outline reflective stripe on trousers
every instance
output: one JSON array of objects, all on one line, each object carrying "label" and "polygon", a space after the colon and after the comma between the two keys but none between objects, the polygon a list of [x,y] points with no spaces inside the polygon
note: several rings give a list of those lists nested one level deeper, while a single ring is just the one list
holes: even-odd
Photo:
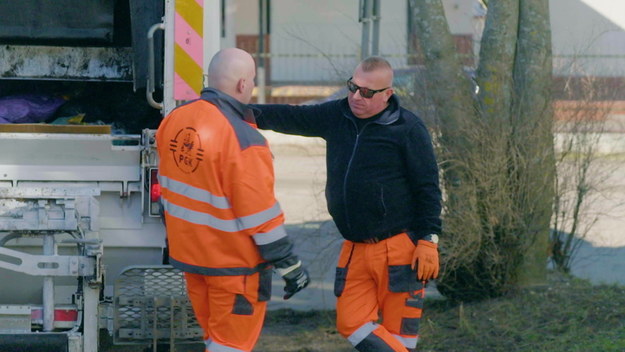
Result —
[{"label": "reflective stripe on trousers", "polygon": [[412,349],[416,348],[418,341],[418,337],[404,337],[399,335],[393,334],[392,335],[398,340],[403,343],[403,345],[410,349]]},{"label": "reflective stripe on trousers", "polygon": [[[394,352],[395,350],[388,345],[382,338],[374,334],[374,331],[381,327],[378,324],[371,322],[367,323],[357,330],[351,335],[347,337],[348,341],[360,352]],[[416,348],[418,337],[403,337],[392,333],[392,336],[402,343],[406,348],[411,349]]]},{"label": "reflective stripe on trousers", "polygon": [[209,339],[205,341],[205,343],[207,351],[212,352],[246,352],[246,351],[239,349],[226,346],[213,341]]}]

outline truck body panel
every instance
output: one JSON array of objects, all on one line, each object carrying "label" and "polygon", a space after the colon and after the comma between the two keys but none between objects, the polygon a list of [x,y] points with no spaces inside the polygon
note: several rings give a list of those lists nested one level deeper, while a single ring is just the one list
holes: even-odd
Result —
[{"label": "truck body panel", "polygon": [[[193,318],[181,273],[166,264],[165,231],[159,212],[156,171],[158,165],[154,135],[159,120],[179,104],[197,97],[205,82],[205,72],[210,58],[219,48],[220,2],[215,0],[166,0],[147,4],[140,0],[57,1],[26,0],[0,6],[14,14],[26,8],[36,12],[31,16],[21,15],[0,24],[0,95],[0,116],[4,100],[31,94],[61,95],[66,102],[42,123],[0,125],[0,212],[0,350],[13,348],[81,352],[97,352],[100,329],[107,329],[116,343],[131,344],[186,343],[201,338],[201,330]],[[45,21],[68,13],[79,13],[83,18]],[[191,53],[196,67],[190,70],[182,65]],[[137,96],[149,97],[157,103],[137,102]],[[160,112],[149,106],[159,106]],[[150,27],[153,37],[148,38]]]}]

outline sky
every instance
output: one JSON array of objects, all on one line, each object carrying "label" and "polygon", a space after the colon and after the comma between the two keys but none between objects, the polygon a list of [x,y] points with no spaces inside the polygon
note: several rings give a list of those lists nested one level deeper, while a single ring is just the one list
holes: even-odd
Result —
[{"label": "sky", "polygon": [[621,0],[581,0],[582,2],[613,22],[620,27],[625,29],[625,1]]}]

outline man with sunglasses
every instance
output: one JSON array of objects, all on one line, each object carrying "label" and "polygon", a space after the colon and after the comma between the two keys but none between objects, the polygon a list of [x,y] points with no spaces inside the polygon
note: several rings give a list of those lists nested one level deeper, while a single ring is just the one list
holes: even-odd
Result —
[{"label": "man with sunglasses", "polygon": [[438,179],[438,170],[430,136],[422,120],[401,106],[392,88],[393,70],[385,58],[371,57],[362,61],[355,69],[352,77],[347,82],[348,98],[307,106],[271,105],[255,105],[260,111],[256,119],[259,128],[273,130],[284,133],[325,138],[327,148],[327,176],[326,195],[329,212],[345,240],[342,246],[337,265],[334,291],[337,298],[337,329],[359,351],[389,352],[394,351],[414,351],[417,345],[419,320],[421,318],[426,281],[437,277],[439,269],[438,236],[441,230],[441,195]]}]

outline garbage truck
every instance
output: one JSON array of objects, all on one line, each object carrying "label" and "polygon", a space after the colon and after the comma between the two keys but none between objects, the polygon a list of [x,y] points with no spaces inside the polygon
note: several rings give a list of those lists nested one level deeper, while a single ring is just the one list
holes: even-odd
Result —
[{"label": "garbage truck", "polygon": [[157,161],[154,134],[161,119],[177,105],[198,97],[205,80],[205,71],[210,58],[219,48],[222,2],[217,0],[22,0],[0,2],[0,187],[0,351],[48,351],[93,352],[101,350],[101,340],[110,338],[115,344],[171,345],[201,340],[201,332],[188,301],[181,273],[167,265],[165,231],[160,212]]}]

